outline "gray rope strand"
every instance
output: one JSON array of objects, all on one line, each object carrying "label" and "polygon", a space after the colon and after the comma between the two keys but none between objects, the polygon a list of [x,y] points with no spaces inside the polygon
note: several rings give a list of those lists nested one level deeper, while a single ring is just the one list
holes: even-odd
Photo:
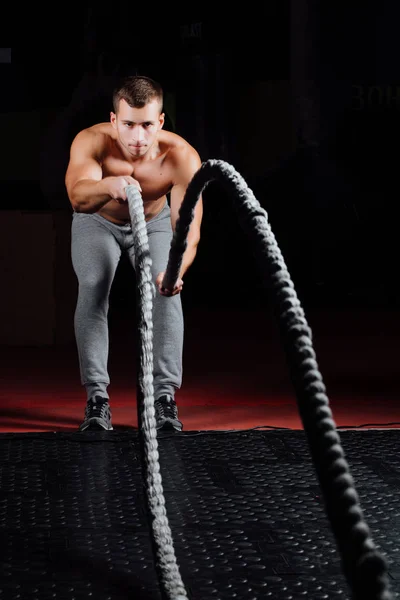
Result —
[{"label": "gray rope strand", "polygon": [[268,215],[258,202],[242,177],[231,165],[221,160],[212,159],[203,163],[189,184],[179,214],[172,242],[164,282],[175,283],[179,272],[188,233],[196,205],[201,193],[210,182],[215,180],[225,187],[234,200],[234,205],[241,225],[254,247],[254,252],[271,290],[285,349],[291,376],[296,393],[300,413],[325,504],[325,508],[341,555],[343,570],[355,600],[391,600],[386,563],[372,541],[369,529],[364,520],[358,496],[331,412],[329,402],[312,343],[312,333],[306,319],[275,237],[268,222]]},{"label": "gray rope strand", "polygon": [[177,564],[171,533],[167,516],[160,469],[154,403],[153,372],[153,319],[152,315],[155,287],[152,281],[151,268],[152,263],[150,257],[146,225],[141,195],[136,186],[130,185],[126,189],[133,235],[138,296],[139,367],[138,380],[138,400],[137,398],[140,432],[142,465],[145,481],[145,491],[148,511],[150,518],[155,564],[164,597],[169,600],[184,600],[188,598]]}]

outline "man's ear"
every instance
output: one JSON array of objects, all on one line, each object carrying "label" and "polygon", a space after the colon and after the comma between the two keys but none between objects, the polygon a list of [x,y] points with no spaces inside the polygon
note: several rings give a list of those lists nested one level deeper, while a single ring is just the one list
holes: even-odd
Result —
[{"label": "man's ear", "polygon": [[165,113],[161,113],[159,117],[159,129],[162,129],[163,126],[165,121]]},{"label": "man's ear", "polygon": [[116,128],[116,118],[117,118],[115,113],[111,111],[110,114],[110,121],[113,127]]}]

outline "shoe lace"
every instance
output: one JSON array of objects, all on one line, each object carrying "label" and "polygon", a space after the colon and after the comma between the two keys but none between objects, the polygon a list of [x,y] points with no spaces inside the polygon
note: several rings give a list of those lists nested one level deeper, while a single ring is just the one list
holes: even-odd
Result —
[{"label": "shoe lace", "polygon": [[108,411],[108,402],[105,400],[97,400],[95,397],[91,402],[91,403],[88,407],[88,414],[91,417],[97,417],[102,419],[106,418]]},{"label": "shoe lace", "polygon": [[164,398],[156,400],[157,409],[161,418],[172,419],[177,419],[177,409],[175,401],[169,397]]}]

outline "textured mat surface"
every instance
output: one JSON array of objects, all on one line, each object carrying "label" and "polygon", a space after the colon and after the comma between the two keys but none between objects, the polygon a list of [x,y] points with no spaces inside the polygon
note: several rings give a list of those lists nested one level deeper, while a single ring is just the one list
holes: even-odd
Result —
[{"label": "textured mat surface", "polygon": [[[326,516],[304,433],[300,431],[258,431],[232,433],[190,432],[160,439],[159,445],[164,491],[177,558],[189,598],[195,600],[275,598],[281,600],[350,598],[350,593],[342,573],[340,560]],[[31,600],[94,598],[98,600],[160,599],[145,508],[137,431],[121,432],[114,431],[102,433],[0,434],[0,598]],[[396,599],[400,590],[400,431],[342,431],[340,435],[372,537],[389,564],[393,595]]]}]

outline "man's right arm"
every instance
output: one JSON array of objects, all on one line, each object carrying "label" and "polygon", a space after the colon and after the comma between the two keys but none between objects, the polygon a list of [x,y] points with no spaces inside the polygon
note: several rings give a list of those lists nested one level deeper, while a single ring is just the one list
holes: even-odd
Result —
[{"label": "man's right arm", "polygon": [[70,158],[65,178],[66,189],[72,206],[75,212],[90,213],[95,213],[110,201],[115,200],[119,202],[126,202],[125,188],[131,184],[139,185],[132,177],[124,176],[102,178],[102,169],[99,158],[102,153],[101,136],[83,129],[73,140],[70,151]]}]

